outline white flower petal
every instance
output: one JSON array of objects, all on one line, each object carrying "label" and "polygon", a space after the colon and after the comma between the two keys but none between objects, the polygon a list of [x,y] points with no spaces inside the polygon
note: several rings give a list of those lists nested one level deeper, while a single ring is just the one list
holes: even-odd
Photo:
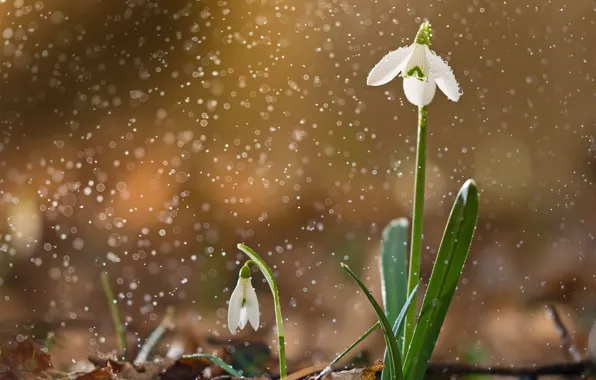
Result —
[{"label": "white flower petal", "polygon": [[401,47],[385,55],[381,61],[377,63],[373,69],[370,72],[367,79],[367,85],[372,86],[379,86],[387,83],[396,77],[401,71],[412,50],[410,45],[407,47]]},{"label": "white flower petal", "polygon": [[259,320],[260,316],[259,311],[259,306],[258,301],[255,290],[250,285],[246,291],[246,305],[248,316],[248,320],[250,321],[251,325],[256,331],[258,328],[260,323]]},{"label": "white flower petal", "polygon": [[238,283],[231,295],[229,303],[228,314],[228,328],[233,335],[236,331],[239,325],[242,306],[242,300],[244,297],[244,291],[242,287],[241,280],[243,279],[239,279]]},{"label": "white flower petal", "polygon": [[412,72],[410,75],[419,78],[428,78],[431,68],[427,56],[429,49],[427,45],[418,44],[417,42],[412,45],[412,50],[410,55],[407,60],[404,66],[402,76],[407,76],[410,71],[416,68],[420,69]]},{"label": "white flower petal", "polygon": [[427,80],[420,80],[416,78],[412,77],[406,77],[403,81],[403,86],[405,95],[409,102],[415,105],[420,106],[425,106],[429,104],[432,100],[434,96],[436,89],[436,84],[432,77]]},{"label": "white flower petal", "polygon": [[443,93],[452,101],[457,102],[462,94],[461,90],[449,65],[438,56],[429,50],[427,54],[427,57],[430,63],[431,71],[438,86]]},{"label": "white flower petal", "polygon": [[248,314],[247,307],[242,307],[241,311],[240,312],[239,327],[242,331],[246,325],[248,320]]}]

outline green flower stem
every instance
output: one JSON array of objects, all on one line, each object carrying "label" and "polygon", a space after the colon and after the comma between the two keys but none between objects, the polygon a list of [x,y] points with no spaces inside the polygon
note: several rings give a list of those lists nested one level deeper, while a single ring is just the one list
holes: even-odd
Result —
[{"label": "green flower stem", "polygon": [[[418,107],[418,131],[415,179],[414,206],[411,239],[410,262],[409,268],[407,292],[409,296],[419,282],[420,276],[421,248],[424,201],[426,161],[426,138],[427,106]],[[416,308],[414,307],[408,311],[404,328],[404,346],[401,352],[407,353],[413,334],[416,321]]]},{"label": "green flower stem", "polygon": [[118,345],[119,351],[123,359],[126,355],[127,346],[126,339],[126,333],[124,325],[122,324],[119,312],[117,305],[117,301],[110,286],[109,277],[107,272],[101,272],[100,277],[102,286],[107,300],[115,331]]},{"label": "green flower stem", "polygon": [[270,287],[273,297],[275,313],[278,341],[280,376],[282,378],[286,377],[287,373],[285,353],[285,334],[283,324],[283,317],[281,312],[281,308],[278,289],[274,276],[270,268],[265,262],[254,250],[243,244],[238,244],[238,248],[251,258],[253,262],[261,271],[265,277]]}]

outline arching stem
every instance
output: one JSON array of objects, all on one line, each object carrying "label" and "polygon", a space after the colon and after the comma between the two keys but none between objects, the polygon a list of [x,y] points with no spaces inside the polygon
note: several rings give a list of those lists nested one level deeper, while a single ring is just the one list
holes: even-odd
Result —
[{"label": "arching stem", "polygon": [[281,312],[281,308],[278,289],[273,273],[269,267],[261,257],[253,250],[249,247],[243,244],[238,244],[238,248],[251,258],[253,264],[259,268],[265,277],[270,287],[272,293],[274,305],[278,343],[279,366],[280,376],[282,378],[286,377],[287,373],[285,353],[285,334],[283,324],[283,317]]}]

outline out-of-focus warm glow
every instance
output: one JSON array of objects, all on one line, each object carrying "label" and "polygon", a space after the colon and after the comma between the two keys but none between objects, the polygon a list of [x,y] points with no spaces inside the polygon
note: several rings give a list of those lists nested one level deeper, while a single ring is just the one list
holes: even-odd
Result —
[{"label": "out-of-focus warm glow", "polygon": [[[443,202],[443,198],[447,188],[446,173],[444,173],[438,165],[430,160],[427,160],[425,202],[425,214],[435,214],[444,207]],[[411,212],[412,208],[413,187],[415,164],[414,162],[403,162],[398,169],[397,176],[391,180],[396,202],[400,204],[402,208]]]},{"label": "out-of-focus warm glow", "polygon": [[[347,262],[379,296],[377,253],[383,227],[394,218],[411,216],[417,112],[406,100],[399,80],[374,89],[365,83],[371,69],[390,49],[407,45],[425,17],[433,23],[433,48],[452,66],[464,93],[457,103],[437,95],[428,108],[428,145],[421,275],[427,281],[455,194],[467,178],[475,177],[480,191],[480,216],[472,248],[436,354],[441,358],[458,360],[472,347],[482,347],[487,357],[508,365],[536,362],[524,352],[560,359],[560,352],[543,348],[553,335],[533,304],[564,303],[572,321],[593,319],[595,308],[596,140],[594,96],[595,44],[593,2],[437,1],[188,1],[0,0],[0,226],[0,315],[43,319],[94,333],[87,351],[64,353],[62,357],[81,359],[113,349],[106,306],[98,285],[98,272],[109,270],[123,317],[132,329],[154,327],[169,304],[199,335],[229,338],[225,311],[238,267],[245,258],[235,247],[241,241],[255,248],[271,265],[279,281],[282,307],[288,316],[288,352],[294,362],[328,361],[371,325],[375,315],[338,266]],[[261,303],[261,327],[254,337],[270,344],[274,324],[267,285],[255,274],[253,282]],[[379,335],[364,343],[375,359],[384,351]],[[577,336],[584,334],[584,324],[577,323]]]},{"label": "out-of-focus warm glow", "polygon": [[501,206],[516,208],[533,193],[533,167],[529,147],[521,141],[513,137],[504,137],[496,138],[486,138],[476,150],[475,177],[481,188],[495,198],[500,200]]},{"label": "out-of-focus warm glow", "polygon": [[23,259],[31,255],[36,249],[42,238],[43,218],[39,212],[36,200],[30,197],[26,193],[19,196],[16,194],[5,194],[2,207],[5,211],[4,215],[6,219],[2,222],[6,227],[2,232],[3,240],[11,246],[9,253]]}]

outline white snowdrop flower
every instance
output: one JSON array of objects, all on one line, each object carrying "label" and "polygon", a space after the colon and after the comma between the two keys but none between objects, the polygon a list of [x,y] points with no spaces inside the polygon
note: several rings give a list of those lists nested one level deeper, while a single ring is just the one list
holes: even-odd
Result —
[{"label": "white snowdrop flower", "polygon": [[400,74],[403,78],[403,85],[405,94],[408,101],[417,106],[426,106],[432,101],[437,87],[451,100],[455,102],[459,100],[461,93],[460,88],[449,65],[430,49],[431,27],[428,22],[423,22],[412,45],[399,48],[389,53],[371,70],[367,79],[367,86],[379,86],[387,83]]},{"label": "white snowdrop flower", "polygon": [[248,264],[245,264],[240,271],[238,282],[236,287],[232,293],[230,298],[228,312],[228,327],[232,334],[236,333],[236,329],[243,329],[246,325],[248,321],[256,331],[259,326],[259,305],[255,290],[252,286],[250,276],[250,270]]}]

